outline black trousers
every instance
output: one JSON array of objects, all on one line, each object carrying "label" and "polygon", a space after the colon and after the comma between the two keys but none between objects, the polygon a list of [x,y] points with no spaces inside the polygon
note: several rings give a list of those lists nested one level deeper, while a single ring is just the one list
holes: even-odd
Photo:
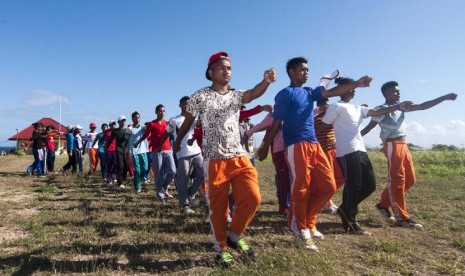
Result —
[{"label": "black trousers", "polygon": [[372,165],[366,152],[357,151],[337,158],[337,160],[341,167],[345,178],[345,183],[343,193],[343,200],[342,205],[340,208],[343,212],[347,221],[343,220],[343,224],[352,223],[356,223],[356,216],[358,213],[358,205],[375,191],[376,187],[376,181]]},{"label": "black trousers", "polygon": [[70,155],[70,152],[68,152],[68,158],[69,158],[67,163],[63,166],[63,170],[66,171],[70,169],[72,169],[73,174],[75,171],[76,173],[76,160],[74,152],[74,150],[70,151],[74,154]]},{"label": "black trousers", "polygon": [[117,177],[117,181],[118,185],[121,185],[126,179],[129,167],[128,165],[128,161],[126,156],[127,155],[118,151],[117,152],[116,161],[116,165],[117,173],[116,171]]}]

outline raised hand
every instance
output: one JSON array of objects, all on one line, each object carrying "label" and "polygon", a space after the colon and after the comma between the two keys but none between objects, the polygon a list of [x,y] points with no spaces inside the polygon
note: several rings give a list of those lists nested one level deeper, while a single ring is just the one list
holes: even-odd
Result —
[{"label": "raised hand", "polygon": [[261,106],[261,110],[264,111],[270,112],[274,109],[273,108],[272,106],[267,104],[268,105],[263,105]]},{"label": "raised hand", "polygon": [[404,101],[400,103],[400,110],[404,111],[408,111],[412,105],[414,103],[410,101]]},{"label": "raised hand", "polygon": [[364,76],[362,77],[358,80],[356,82],[357,87],[368,87],[370,84],[372,80],[372,78],[368,76]]},{"label": "raised hand", "polygon": [[458,95],[455,93],[450,93],[446,95],[443,96],[448,100],[452,100],[455,101]]},{"label": "raised hand", "polygon": [[264,74],[264,79],[269,85],[277,80],[277,76],[274,68],[272,68],[270,69],[265,71]]}]

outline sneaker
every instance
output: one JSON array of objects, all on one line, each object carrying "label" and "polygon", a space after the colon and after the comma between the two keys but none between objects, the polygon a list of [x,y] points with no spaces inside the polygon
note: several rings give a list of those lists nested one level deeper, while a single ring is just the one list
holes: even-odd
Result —
[{"label": "sneaker", "polygon": [[249,246],[245,240],[246,239],[240,239],[236,242],[232,241],[228,236],[227,241],[228,246],[248,256],[248,257],[252,257],[256,256],[256,254],[254,250]]},{"label": "sneaker", "polygon": [[123,190],[125,189],[125,185],[122,184],[118,186],[118,189]]},{"label": "sneaker", "polygon": [[336,215],[337,213],[338,206],[334,204],[329,205],[325,204],[324,208],[322,209],[321,213],[326,214]]},{"label": "sneaker", "polygon": [[309,229],[302,229],[300,235],[296,235],[295,238],[296,245],[301,248],[314,252],[319,252],[319,250],[317,246],[315,244],[311,237]]},{"label": "sneaker", "polygon": [[173,196],[167,192],[165,194],[165,199],[173,199]]},{"label": "sneaker", "polygon": [[141,188],[137,189],[136,190],[136,194],[140,194],[142,192]]},{"label": "sneaker", "polygon": [[417,223],[411,219],[409,218],[407,219],[401,220],[397,220],[396,222],[396,226],[401,227],[413,229],[422,230],[423,228],[423,226],[421,224]]},{"label": "sneaker", "polygon": [[193,197],[189,197],[189,204],[194,207],[198,207],[200,205],[199,200],[198,202],[195,198],[195,196],[191,196]]},{"label": "sneaker", "polygon": [[191,214],[195,214],[195,211],[190,208],[189,206],[186,206],[182,208],[181,211],[182,213],[187,215]]},{"label": "sneaker", "polygon": [[394,217],[392,215],[388,208],[381,207],[379,203],[375,205],[380,214],[387,220],[392,223],[394,223],[396,221]]},{"label": "sneaker", "polygon": [[215,262],[225,268],[229,268],[230,267],[234,264],[234,260],[231,254],[225,251],[216,255],[215,260]]},{"label": "sneaker", "polygon": [[320,232],[318,231],[316,227],[315,227],[310,230],[311,238],[314,239],[318,239],[322,240],[324,239],[324,235]]},{"label": "sneaker", "polygon": [[346,233],[350,234],[361,235],[371,236],[371,233],[367,231],[363,230],[357,222],[353,223],[350,223],[348,228],[346,232]]}]

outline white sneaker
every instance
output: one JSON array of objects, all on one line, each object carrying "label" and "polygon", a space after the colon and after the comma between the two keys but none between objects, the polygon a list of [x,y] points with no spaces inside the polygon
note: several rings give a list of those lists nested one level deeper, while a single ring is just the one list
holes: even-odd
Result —
[{"label": "white sneaker", "polygon": [[321,212],[322,213],[327,214],[336,215],[337,213],[338,206],[334,204],[328,206],[326,203]]},{"label": "white sneaker", "polygon": [[295,241],[297,246],[304,249],[308,250],[312,252],[319,252],[319,250],[311,238],[310,232],[309,229],[302,229],[300,234],[295,236]]},{"label": "white sneaker", "polygon": [[123,190],[125,189],[125,185],[122,184],[118,186],[118,189]]},{"label": "white sneaker", "polygon": [[322,233],[318,231],[316,227],[315,227],[310,230],[311,237],[314,239],[318,239],[323,240],[325,238],[323,234]]},{"label": "white sneaker", "polygon": [[199,200],[198,202],[195,198],[195,196],[191,196],[193,197],[189,197],[189,204],[194,207],[198,207],[200,205]]},{"label": "white sneaker", "polygon": [[189,206],[184,206],[186,207],[183,207],[181,211],[182,211],[182,213],[187,215],[191,214],[195,214],[195,211],[190,208]]}]

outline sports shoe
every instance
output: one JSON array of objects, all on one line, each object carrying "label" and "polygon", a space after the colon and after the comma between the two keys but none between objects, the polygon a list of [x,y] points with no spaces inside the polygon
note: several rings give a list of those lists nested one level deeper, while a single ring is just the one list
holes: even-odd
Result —
[{"label": "sports shoe", "polygon": [[396,226],[401,227],[413,229],[422,230],[423,228],[423,226],[421,224],[417,223],[411,219],[409,218],[407,219],[401,220],[397,220],[396,222]]},{"label": "sports shoe", "polygon": [[120,190],[124,190],[125,189],[125,185],[122,184],[118,186],[119,191]]},{"label": "sports shoe", "polygon": [[375,205],[380,214],[387,220],[392,223],[394,223],[396,221],[394,217],[392,215],[388,208],[381,207],[379,203]]},{"label": "sports shoe", "polygon": [[190,208],[189,206],[186,206],[182,208],[181,211],[182,213],[187,215],[191,214],[195,214],[195,211]]},{"label": "sports shoe", "polygon": [[306,249],[313,252],[319,252],[319,250],[317,246],[315,244],[311,237],[309,229],[302,229],[300,234],[295,236],[295,241],[297,246],[301,248]]},{"label": "sports shoe", "polygon": [[198,207],[200,205],[199,200],[198,202],[195,198],[195,196],[191,196],[193,197],[189,197],[189,204],[194,207]]},{"label": "sports shoe", "polygon": [[314,239],[318,239],[322,240],[324,239],[324,235],[320,232],[318,231],[316,227],[315,227],[310,230],[311,238]]},{"label": "sports shoe", "polygon": [[231,254],[225,251],[216,255],[215,260],[215,262],[220,265],[224,267],[224,268],[228,268],[234,264],[234,260]]},{"label": "sports shoe", "polygon": [[349,226],[347,230],[346,229],[346,233],[350,234],[361,235],[371,236],[371,233],[367,231],[363,230],[357,222],[353,223],[349,223]]},{"label": "sports shoe", "polygon": [[141,188],[137,188],[139,189],[136,189],[136,194],[140,194],[142,192]]},{"label": "sports shoe", "polygon": [[173,199],[173,196],[167,192],[165,194],[165,199]]},{"label": "sports shoe", "polygon": [[248,257],[252,257],[256,256],[256,254],[254,250],[249,246],[245,240],[246,239],[240,239],[236,242],[235,242],[228,237],[227,240],[227,242],[228,246],[242,253],[247,255]]},{"label": "sports shoe", "polygon": [[338,206],[334,204],[329,205],[325,204],[324,208],[322,209],[321,213],[326,214],[336,215],[337,213]]}]

